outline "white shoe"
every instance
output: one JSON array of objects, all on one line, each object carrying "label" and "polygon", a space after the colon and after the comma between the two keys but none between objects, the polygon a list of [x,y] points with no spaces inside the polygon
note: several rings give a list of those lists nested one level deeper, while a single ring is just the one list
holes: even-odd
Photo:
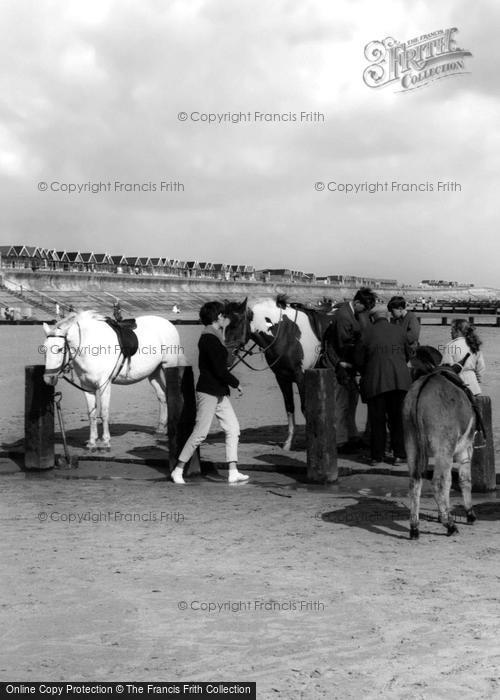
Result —
[{"label": "white shoe", "polygon": [[236,470],[229,471],[228,482],[230,484],[245,482],[249,479],[249,476],[243,474]]},{"label": "white shoe", "polygon": [[183,477],[182,471],[175,468],[171,473],[171,477],[172,481],[176,484],[184,484],[186,483]]}]

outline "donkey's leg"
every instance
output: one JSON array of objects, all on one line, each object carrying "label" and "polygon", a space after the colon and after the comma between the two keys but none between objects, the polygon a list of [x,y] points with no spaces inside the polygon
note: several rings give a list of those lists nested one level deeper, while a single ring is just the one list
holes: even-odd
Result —
[{"label": "donkey's leg", "polygon": [[86,401],[89,419],[90,429],[90,436],[87,442],[86,447],[91,450],[94,450],[96,447],[96,443],[98,435],[97,430],[97,406],[96,395],[92,393],[86,392],[84,393]]},{"label": "donkey's leg", "polygon": [[295,425],[293,387],[292,381],[288,378],[284,377],[281,375],[275,374],[284,399],[288,422],[288,434],[284,444],[283,445],[283,450],[290,451],[294,435]]},{"label": "donkey's leg", "polygon": [[100,391],[100,408],[102,423],[102,446],[109,451],[110,447],[109,413],[111,389],[111,383],[107,382],[106,386]]},{"label": "donkey's leg", "polygon": [[410,539],[419,539],[419,516],[420,500],[422,484],[422,477],[410,476],[410,486],[409,490],[410,502]]},{"label": "donkey's leg", "polygon": [[477,519],[472,506],[471,491],[471,466],[472,446],[470,445],[459,452],[455,455],[455,459],[458,463],[459,477],[459,481],[467,517],[467,523],[472,524]]},{"label": "donkey's leg", "polygon": [[409,484],[410,510],[410,539],[419,539],[419,515],[420,501],[422,482],[422,475],[418,469],[417,460],[417,449],[413,435],[408,430],[405,441],[410,481]]},{"label": "donkey's leg", "polygon": [[450,452],[447,453],[439,452],[435,455],[435,461],[433,481],[433,486],[435,499],[438,506],[439,518],[440,522],[447,528],[447,535],[449,536],[458,532],[458,529],[455,524],[452,516],[450,512],[449,497],[451,485],[451,463],[452,458]]},{"label": "donkey's leg", "polygon": [[158,366],[148,378],[151,385],[158,399],[159,405],[159,416],[158,425],[156,429],[156,435],[165,435],[167,424],[168,413],[167,411],[166,388],[165,378],[162,366]]}]

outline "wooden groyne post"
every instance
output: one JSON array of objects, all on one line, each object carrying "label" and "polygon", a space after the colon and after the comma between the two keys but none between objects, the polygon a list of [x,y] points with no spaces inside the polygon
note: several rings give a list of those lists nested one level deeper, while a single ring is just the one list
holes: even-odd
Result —
[{"label": "wooden groyne post", "polygon": [[337,452],[335,422],[335,401],[336,377],[334,369],[311,369],[305,371],[305,406],[306,428],[307,474],[309,481],[319,483],[332,483],[338,479]]},{"label": "wooden groyne post", "polygon": [[[195,424],[196,414],[196,405],[193,370],[191,366],[170,367],[165,370],[168,417],[167,428],[170,471],[174,468],[180,453]],[[185,469],[185,473],[197,474],[201,472],[198,448]]]},{"label": "wooden groyne post", "polygon": [[24,442],[25,456],[25,468],[33,470],[44,470],[53,468],[55,464],[54,441],[54,387],[46,384],[43,379],[45,369],[44,365],[25,366],[25,438]]},{"label": "wooden groyne post", "polygon": [[492,425],[492,417],[491,400],[489,396],[479,395],[475,397],[477,406],[482,419],[486,434],[485,439],[486,445],[474,448],[471,463],[472,492],[483,492],[494,491],[496,488],[495,458]]}]

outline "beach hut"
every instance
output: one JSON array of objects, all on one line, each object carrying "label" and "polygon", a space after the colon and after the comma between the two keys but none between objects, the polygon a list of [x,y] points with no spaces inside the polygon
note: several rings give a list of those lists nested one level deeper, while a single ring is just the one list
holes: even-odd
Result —
[{"label": "beach hut", "polygon": [[81,253],[80,255],[82,262],[82,266],[83,270],[93,272],[96,268],[96,259],[94,253],[90,252],[91,253]]}]

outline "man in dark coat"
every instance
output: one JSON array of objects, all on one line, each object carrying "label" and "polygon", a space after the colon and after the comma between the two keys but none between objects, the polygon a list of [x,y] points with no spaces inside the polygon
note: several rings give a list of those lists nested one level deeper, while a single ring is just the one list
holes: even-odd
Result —
[{"label": "man in dark coat", "polygon": [[400,327],[389,323],[387,309],[383,306],[376,306],[371,313],[373,323],[364,330],[361,342],[356,349],[355,363],[362,375],[360,386],[361,394],[368,406],[368,416],[371,427],[371,465],[375,466],[383,462],[386,436],[386,421],[389,425],[395,465],[399,464],[406,460],[403,434],[402,409],[404,398],[411,384],[411,380],[407,363],[409,356],[409,350],[406,335]]},{"label": "man in dark coat", "polygon": [[335,312],[334,319],[327,332],[325,339],[327,344],[331,344],[339,359],[339,366],[337,370],[336,407],[336,425],[337,447],[339,453],[351,453],[359,447],[360,440],[355,419],[359,393],[355,378],[355,348],[360,341],[363,328],[368,323],[367,312],[375,306],[376,296],[369,288],[362,288],[356,292],[352,301],[343,303]]}]

